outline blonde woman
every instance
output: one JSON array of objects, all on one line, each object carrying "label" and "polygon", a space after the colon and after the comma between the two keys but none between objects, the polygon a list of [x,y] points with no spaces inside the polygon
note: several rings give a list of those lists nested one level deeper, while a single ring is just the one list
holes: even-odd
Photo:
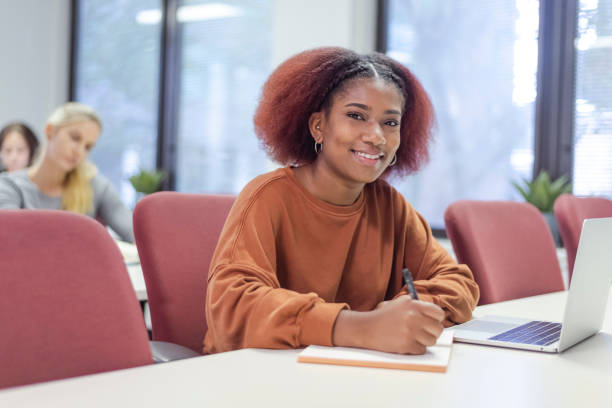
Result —
[{"label": "blonde woman", "polygon": [[31,168],[0,175],[0,209],[60,209],[84,214],[98,219],[113,229],[122,240],[133,242],[133,234],[131,213],[122,202],[109,180],[97,172],[95,166],[86,160],[99,137],[102,127],[99,117],[91,107],[79,103],[69,102],[56,109],[49,118],[45,128],[46,146],[39,160]]}]

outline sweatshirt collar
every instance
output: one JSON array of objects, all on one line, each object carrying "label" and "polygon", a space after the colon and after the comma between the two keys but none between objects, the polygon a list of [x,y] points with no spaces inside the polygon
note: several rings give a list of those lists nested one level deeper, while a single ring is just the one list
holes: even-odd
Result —
[{"label": "sweatshirt collar", "polygon": [[308,191],[297,179],[290,165],[285,168],[281,169],[302,194],[306,200],[316,207],[324,211],[335,215],[348,216],[361,212],[364,206],[365,200],[365,191],[368,187],[367,183],[355,202],[351,205],[345,206],[329,203],[320,199]]}]

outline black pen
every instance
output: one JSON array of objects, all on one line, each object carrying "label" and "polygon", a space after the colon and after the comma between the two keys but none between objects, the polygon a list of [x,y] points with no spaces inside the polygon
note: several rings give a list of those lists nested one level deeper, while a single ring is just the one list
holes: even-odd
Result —
[{"label": "black pen", "polygon": [[418,295],[416,290],[414,286],[413,280],[410,272],[407,268],[403,268],[402,273],[403,273],[403,277],[408,290],[413,300],[418,300]]}]

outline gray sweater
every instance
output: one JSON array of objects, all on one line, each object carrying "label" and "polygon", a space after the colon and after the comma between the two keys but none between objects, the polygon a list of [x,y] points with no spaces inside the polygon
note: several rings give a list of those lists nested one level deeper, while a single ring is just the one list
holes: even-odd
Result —
[{"label": "gray sweater", "polygon": [[[134,238],[132,226],[132,216],[130,210],[122,203],[117,192],[107,178],[98,173],[91,179],[91,185],[93,192],[93,210],[86,215],[100,220],[118,234],[121,239],[125,241],[133,242]],[[42,209],[61,210],[61,197],[51,197],[43,194],[29,177],[26,170],[21,170],[9,173],[0,174],[0,209]]]}]

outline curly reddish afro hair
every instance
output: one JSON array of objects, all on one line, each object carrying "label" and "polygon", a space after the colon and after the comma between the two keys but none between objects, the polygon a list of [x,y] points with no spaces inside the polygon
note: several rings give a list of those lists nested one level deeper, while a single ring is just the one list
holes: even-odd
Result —
[{"label": "curly reddish afro hair", "polygon": [[403,96],[404,104],[400,126],[401,142],[396,154],[398,159],[395,165],[387,168],[384,175],[401,175],[414,172],[429,159],[428,147],[431,140],[434,117],[432,105],[424,89],[412,73],[401,64],[383,54],[377,53],[362,55],[347,49],[334,47],[325,47],[302,52],[290,58],[279,66],[270,76],[264,86],[259,104],[254,117],[255,131],[271,158],[284,165],[302,165],[314,162],[317,156],[313,148],[313,140],[309,130],[308,122],[312,113],[326,110],[331,105],[333,96],[351,84],[351,79],[378,77],[395,85]]}]

